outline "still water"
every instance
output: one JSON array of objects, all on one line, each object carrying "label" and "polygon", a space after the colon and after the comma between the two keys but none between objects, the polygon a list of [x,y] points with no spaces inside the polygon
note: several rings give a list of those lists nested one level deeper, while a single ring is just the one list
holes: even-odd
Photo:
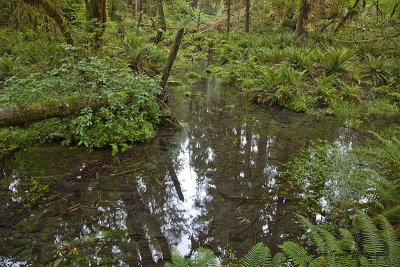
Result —
[{"label": "still water", "polygon": [[[360,134],[328,117],[318,118],[276,109],[264,109],[247,102],[244,97],[229,89],[220,87],[216,78],[210,74],[192,86],[175,90],[169,103],[175,115],[182,124],[182,130],[164,128],[159,130],[157,136],[147,143],[138,144],[131,150],[113,157],[109,150],[88,152],[79,148],[70,148],[57,145],[43,145],[18,152],[13,159],[0,164],[0,265],[13,266],[43,266],[47,265],[56,266],[160,266],[171,257],[171,249],[175,248],[182,254],[187,255],[200,246],[210,249],[220,255],[233,251],[242,256],[255,242],[265,242],[273,250],[294,231],[294,213],[305,209],[291,196],[295,193],[278,173],[284,170],[284,165],[295,153],[309,145],[312,140],[321,139],[336,142],[345,147],[350,147],[358,142]],[[23,201],[41,193],[45,199],[37,203],[33,201],[30,207]]]}]

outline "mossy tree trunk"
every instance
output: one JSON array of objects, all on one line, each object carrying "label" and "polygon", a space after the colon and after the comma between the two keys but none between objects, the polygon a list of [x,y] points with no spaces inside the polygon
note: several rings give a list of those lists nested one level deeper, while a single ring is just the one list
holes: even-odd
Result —
[{"label": "mossy tree trunk", "polygon": [[340,20],[335,29],[334,32],[338,32],[344,25],[344,24],[358,13],[358,6],[360,2],[360,0],[355,0],[355,2],[352,7],[341,20]]},{"label": "mossy tree trunk", "polygon": [[246,0],[246,13],[245,28],[245,32],[248,33],[250,29],[250,0]]},{"label": "mossy tree trunk", "polygon": [[86,6],[86,18],[89,24],[89,33],[93,34],[92,44],[96,49],[101,48],[102,44],[102,37],[104,33],[107,20],[107,0],[85,0]]},{"label": "mossy tree trunk", "polygon": [[163,34],[167,29],[164,11],[163,5],[163,1],[161,0],[157,0],[158,18],[158,23],[157,32],[155,40],[156,43],[158,43],[162,40]]},{"label": "mossy tree trunk", "polygon": [[230,27],[231,13],[231,0],[227,0],[226,2],[227,8],[227,32],[229,35],[230,31]]},{"label": "mossy tree trunk", "polygon": [[309,0],[301,0],[300,11],[299,9],[299,14],[296,26],[296,32],[298,36],[304,36],[306,33],[306,27],[308,19],[308,17],[310,9],[310,5]]},{"label": "mossy tree trunk", "polygon": [[72,96],[66,97],[60,100],[38,102],[15,109],[11,108],[0,108],[0,127],[15,126],[20,126],[52,118],[61,117],[65,117],[77,113],[85,107],[89,107],[96,110],[103,106],[107,105],[108,101],[103,98],[98,97],[91,100],[84,100],[85,96],[80,95],[76,96]]},{"label": "mossy tree trunk", "polygon": [[47,16],[51,18],[55,21],[64,37],[67,43],[73,45],[73,41],[69,27],[68,23],[65,20],[62,14],[62,12],[59,6],[51,4],[51,2],[44,0],[23,0],[26,4],[39,6],[43,9]]},{"label": "mossy tree trunk", "polygon": [[390,14],[391,19],[392,18],[396,12],[397,9],[400,3],[400,1],[398,0],[397,0],[393,6],[392,10]]}]

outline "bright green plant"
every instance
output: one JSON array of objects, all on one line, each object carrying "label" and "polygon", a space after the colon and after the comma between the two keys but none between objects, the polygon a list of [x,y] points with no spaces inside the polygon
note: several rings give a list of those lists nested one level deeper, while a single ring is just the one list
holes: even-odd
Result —
[{"label": "bright green plant", "polygon": [[341,49],[333,48],[331,47],[327,49],[327,50],[321,57],[321,62],[324,67],[329,74],[336,73],[345,73],[349,71],[350,69],[350,61],[352,57],[351,51],[345,48]]},{"label": "bright green plant", "polygon": [[[396,267],[400,265],[400,241],[396,235],[392,226],[384,216],[378,215],[375,220],[362,211],[357,211],[354,218],[354,225],[352,229],[344,228],[340,228],[336,231],[330,231],[321,226],[314,225],[309,220],[302,216],[297,215],[299,221],[302,228],[306,230],[306,238],[311,241],[312,247],[301,244],[295,241],[286,241],[278,247],[283,251],[277,253],[272,258],[269,248],[261,243],[254,245],[243,259],[240,260],[242,267],[261,267],[294,266],[304,267],[313,266],[325,266],[329,267],[344,266],[356,266],[367,267],[369,266]],[[207,266],[215,266],[218,262],[212,252],[201,248],[196,253],[194,258],[185,258],[175,251],[172,255],[172,263],[167,263],[165,267],[184,267]]]},{"label": "bright green plant", "polygon": [[255,266],[268,267],[276,267],[283,266],[286,262],[286,258],[284,254],[282,253],[277,253],[273,258],[269,249],[269,248],[262,243],[257,243],[257,244],[253,246],[241,261],[241,266],[244,267],[251,267]]},{"label": "bright green plant", "polygon": [[174,250],[172,252],[172,256],[171,263],[167,263],[166,262],[165,267],[207,267],[220,266],[218,257],[215,256],[213,252],[207,249],[201,248],[199,248],[194,254],[192,257],[188,258],[183,257],[178,251]]},{"label": "bright green plant", "polygon": [[383,85],[387,83],[389,78],[391,75],[391,69],[392,65],[390,61],[385,57],[383,56],[375,57],[368,55],[367,58],[367,67],[365,71],[365,77],[370,78],[372,82],[372,84],[378,86]]},{"label": "bright green plant", "polygon": [[62,133],[66,139],[65,143],[76,142],[81,145],[91,148],[111,146],[114,152],[118,150],[118,147],[125,148],[133,142],[149,139],[154,135],[154,127],[159,121],[160,113],[157,101],[157,95],[161,91],[156,81],[142,75],[134,75],[126,65],[113,65],[109,61],[91,58],[76,62],[72,60],[67,62],[45,74],[36,73],[24,78],[11,78],[7,80],[0,96],[0,103],[4,106],[8,106],[16,108],[26,105],[31,105],[37,102],[43,103],[47,101],[66,101],[71,97],[79,98],[83,101],[89,103],[95,99],[100,99],[106,104],[100,108],[93,110],[89,107],[77,112],[79,116],[71,120],[67,125],[66,129]]},{"label": "bright green plant", "polygon": [[8,57],[4,57],[6,58],[0,58],[0,75],[11,76],[13,72],[14,68],[14,64],[15,65],[12,59]]}]

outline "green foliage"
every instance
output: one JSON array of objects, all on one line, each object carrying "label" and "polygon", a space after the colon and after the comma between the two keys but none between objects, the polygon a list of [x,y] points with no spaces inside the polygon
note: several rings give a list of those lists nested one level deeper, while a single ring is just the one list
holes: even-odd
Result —
[{"label": "green foliage", "polygon": [[345,48],[341,49],[333,48],[331,47],[327,49],[327,50],[321,57],[321,63],[325,68],[328,74],[337,73],[345,73],[349,71],[350,69],[350,61],[352,57],[351,51]]},{"label": "green foliage", "polygon": [[[254,103],[280,106],[296,112],[313,112],[334,115],[344,122],[358,127],[365,118],[376,116],[393,116],[398,113],[398,105],[400,98],[400,91],[395,73],[400,73],[396,67],[394,56],[372,56],[365,51],[360,53],[349,47],[324,34],[313,33],[312,38],[299,42],[293,33],[286,30],[261,30],[259,34],[242,35],[232,34],[228,37],[211,35],[202,39],[214,38],[213,55],[216,62],[212,69],[225,83],[240,88]],[[375,43],[368,46],[375,48],[382,45]],[[391,42],[385,42],[385,46],[391,46]],[[345,37],[350,38],[349,34],[344,34]]]},{"label": "green foliage", "polygon": [[258,244],[254,245],[243,259],[241,263],[241,267],[258,267],[271,266],[271,255],[270,251],[268,247],[261,243],[256,243]]},{"label": "green foliage", "polygon": [[281,245],[279,246],[282,250],[288,257],[289,259],[293,261],[296,266],[304,267],[309,266],[313,258],[311,255],[309,255],[305,248],[299,245],[298,243],[290,241],[286,241]]},{"label": "green foliage", "polygon": [[[276,253],[272,259],[269,248],[262,243],[258,243],[251,248],[241,261],[241,266],[246,267],[262,267],[295,266],[303,267],[314,266],[325,266],[329,267],[342,266],[387,266],[392,267],[399,266],[400,262],[400,241],[396,235],[393,228],[387,219],[383,215],[378,215],[375,221],[363,211],[357,211],[354,220],[354,227],[350,230],[346,228],[338,228],[338,234],[323,227],[312,224],[309,220],[302,216],[298,215],[297,216],[302,228],[306,230],[306,238],[311,240],[311,244],[315,247],[306,246],[294,241],[286,241],[278,247],[283,251]],[[213,266],[218,263],[213,261],[208,261],[208,265],[197,265],[193,259],[188,259],[181,256],[178,252],[174,251],[172,255],[172,263],[168,263],[164,266],[171,267],[186,266]],[[203,249],[199,249],[196,253],[197,257],[202,254],[201,258],[215,259],[211,251]]]},{"label": "green foliage", "polygon": [[[12,59],[7,57],[5,58],[0,58],[0,75],[11,76],[13,72],[14,68],[14,63]],[[1,81],[1,77],[0,79]]]},{"label": "green foliage", "polygon": [[372,82],[372,84],[377,86],[382,85],[387,83],[389,78],[391,75],[391,71],[392,65],[390,61],[385,57],[384,56],[374,57],[368,54],[367,59],[367,67],[365,71],[365,72],[366,77],[370,78]]},{"label": "green foliage", "polygon": [[166,262],[165,267],[208,267],[219,266],[219,260],[214,254],[211,250],[206,249],[202,248],[199,248],[194,254],[191,258],[186,258],[181,255],[178,251],[174,250],[172,252],[172,261],[171,263],[167,263]]},{"label": "green foliage", "polygon": [[92,110],[88,107],[79,112],[79,116],[71,120],[63,133],[67,143],[74,141],[91,148],[111,146],[114,152],[118,151],[118,147],[125,148],[131,143],[148,139],[152,137],[154,133],[153,127],[159,122],[160,113],[156,97],[161,90],[155,81],[142,75],[133,75],[125,65],[112,65],[109,61],[92,58],[76,62],[73,60],[67,61],[58,68],[53,69],[45,74],[35,73],[25,78],[14,77],[7,80],[4,88],[0,97],[0,102],[3,106],[18,107],[40,101],[54,101],[63,97],[67,99],[72,96],[77,97],[88,103],[94,99],[104,99],[107,104],[97,110]]}]

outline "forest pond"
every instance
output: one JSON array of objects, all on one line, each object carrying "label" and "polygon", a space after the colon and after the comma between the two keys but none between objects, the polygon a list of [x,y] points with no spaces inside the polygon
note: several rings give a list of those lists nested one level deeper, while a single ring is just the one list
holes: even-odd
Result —
[{"label": "forest pond", "polygon": [[[287,181],[280,179],[277,173],[284,170],[284,165],[295,153],[308,146],[312,140],[322,139],[337,143],[347,149],[357,144],[363,137],[359,132],[343,125],[331,117],[319,117],[293,113],[280,109],[256,107],[239,94],[219,86],[218,81],[213,75],[207,75],[185,93],[185,89],[175,90],[169,104],[182,125],[181,130],[160,129],[154,139],[147,143],[139,144],[129,151],[112,156],[110,150],[100,150],[88,152],[79,148],[63,147],[55,144],[38,146],[17,152],[14,158],[1,164],[0,190],[0,265],[23,266],[32,263],[39,265],[86,265],[153,266],[169,259],[172,248],[176,248],[182,255],[187,255],[200,246],[211,249],[218,254],[230,255],[233,250],[239,257],[258,241],[264,242],[273,250],[293,232],[294,214],[306,208],[292,198]],[[312,222],[320,219],[319,215]]]}]

